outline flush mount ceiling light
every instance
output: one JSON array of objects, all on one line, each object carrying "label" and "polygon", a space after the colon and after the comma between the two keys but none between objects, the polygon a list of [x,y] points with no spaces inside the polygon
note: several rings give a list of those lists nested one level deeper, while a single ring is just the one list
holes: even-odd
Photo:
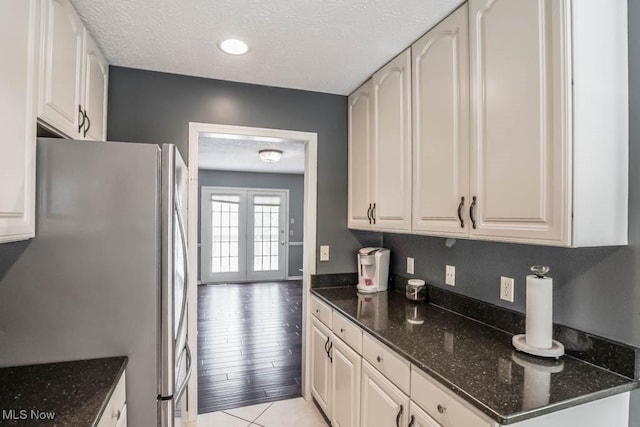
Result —
[{"label": "flush mount ceiling light", "polygon": [[269,163],[273,163],[279,161],[281,157],[283,152],[281,150],[273,149],[263,149],[258,152],[262,161]]},{"label": "flush mount ceiling light", "polygon": [[219,43],[219,48],[224,52],[233,55],[241,55],[245,54],[248,50],[248,45],[242,41],[237,39],[226,39]]}]

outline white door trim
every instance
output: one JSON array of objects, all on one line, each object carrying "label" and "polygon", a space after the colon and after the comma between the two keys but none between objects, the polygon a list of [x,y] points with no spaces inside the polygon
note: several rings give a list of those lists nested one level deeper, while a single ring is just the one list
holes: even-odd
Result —
[{"label": "white door trim", "polygon": [[[188,154],[189,176],[189,204],[188,235],[190,263],[188,326],[188,341],[192,350],[193,360],[197,361],[197,276],[193,272],[197,271],[198,249],[197,245],[198,235],[197,217],[198,213],[198,168],[193,166],[198,164],[198,141],[200,133],[215,133],[238,134],[250,136],[262,136],[298,140],[305,143],[304,205],[303,286],[302,385],[303,396],[307,400],[311,399],[309,379],[310,375],[309,353],[306,346],[309,341],[308,308],[311,277],[316,271],[317,190],[317,133],[275,129],[189,122]],[[189,384],[187,420],[190,426],[197,426],[197,375],[192,375]]]}]

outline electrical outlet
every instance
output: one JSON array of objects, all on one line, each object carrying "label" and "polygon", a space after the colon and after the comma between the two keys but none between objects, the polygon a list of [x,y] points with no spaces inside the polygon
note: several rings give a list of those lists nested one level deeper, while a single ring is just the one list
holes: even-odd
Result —
[{"label": "electrical outlet", "polygon": [[512,278],[501,276],[500,281],[500,298],[505,301],[514,302],[514,279]]},{"label": "electrical outlet", "polygon": [[327,245],[324,245],[320,246],[320,261],[329,261],[329,246]]},{"label": "electrical outlet", "polygon": [[445,283],[448,285],[455,286],[455,266],[447,265],[446,266],[445,279]]},{"label": "electrical outlet", "polygon": [[407,273],[413,275],[414,273],[414,258],[410,257],[407,257]]}]

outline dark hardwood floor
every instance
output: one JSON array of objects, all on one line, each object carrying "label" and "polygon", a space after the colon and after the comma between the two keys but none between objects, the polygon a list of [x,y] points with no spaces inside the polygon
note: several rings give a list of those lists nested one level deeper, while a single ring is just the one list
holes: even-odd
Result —
[{"label": "dark hardwood floor", "polygon": [[205,413],[301,396],[302,298],[302,281],[259,283],[211,285],[200,285],[198,289],[198,391],[199,413]]}]

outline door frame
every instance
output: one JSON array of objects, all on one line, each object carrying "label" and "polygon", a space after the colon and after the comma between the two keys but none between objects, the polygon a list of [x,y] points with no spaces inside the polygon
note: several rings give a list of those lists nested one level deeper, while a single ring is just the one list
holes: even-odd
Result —
[{"label": "door frame", "polygon": [[[309,341],[309,326],[308,311],[311,277],[316,271],[317,194],[317,133],[278,129],[191,122],[189,122],[188,151],[189,187],[188,231],[189,259],[190,276],[189,281],[188,339],[193,355],[193,360],[197,362],[197,281],[198,253],[198,208],[199,204],[198,189],[198,168],[193,166],[198,164],[198,141],[200,133],[220,133],[240,135],[270,137],[297,140],[305,143],[304,204],[303,260],[302,349],[302,388],[303,396],[308,402],[311,398],[309,378],[310,372],[309,353],[306,348]],[[192,375],[188,385],[187,421],[189,426],[197,426],[197,403],[198,391],[197,375]]]},{"label": "door frame", "polygon": [[[275,188],[260,188],[240,187],[218,186],[203,186],[200,190],[200,196],[201,230],[199,230],[201,238],[205,229],[204,191],[234,194],[235,193],[245,193],[244,201],[245,215],[240,212],[240,223],[244,222],[245,229],[243,234],[241,227],[239,231],[240,239],[245,238],[244,252],[245,260],[243,267],[246,273],[245,278],[240,280],[230,279],[224,279],[220,280],[232,282],[241,281],[249,282],[258,281],[287,280],[288,276],[289,260],[289,211],[290,193],[289,189]],[[253,225],[252,214],[249,208],[253,206],[250,200],[250,195],[257,193],[272,194],[277,193],[283,196],[281,205],[282,227],[284,230],[284,244],[282,244],[281,253],[283,265],[283,278],[273,277],[256,278],[250,275],[249,266],[249,262],[254,258],[249,254],[254,255],[254,251],[251,248],[248,238],[253,232],[249,225]],[[203,261],[211,252],[211,250],[205,251],[206,243],[200,242],[200,257],[201,282],[205,282],[202,271]],[[241,201],[240,206],[244,205]]]}]

